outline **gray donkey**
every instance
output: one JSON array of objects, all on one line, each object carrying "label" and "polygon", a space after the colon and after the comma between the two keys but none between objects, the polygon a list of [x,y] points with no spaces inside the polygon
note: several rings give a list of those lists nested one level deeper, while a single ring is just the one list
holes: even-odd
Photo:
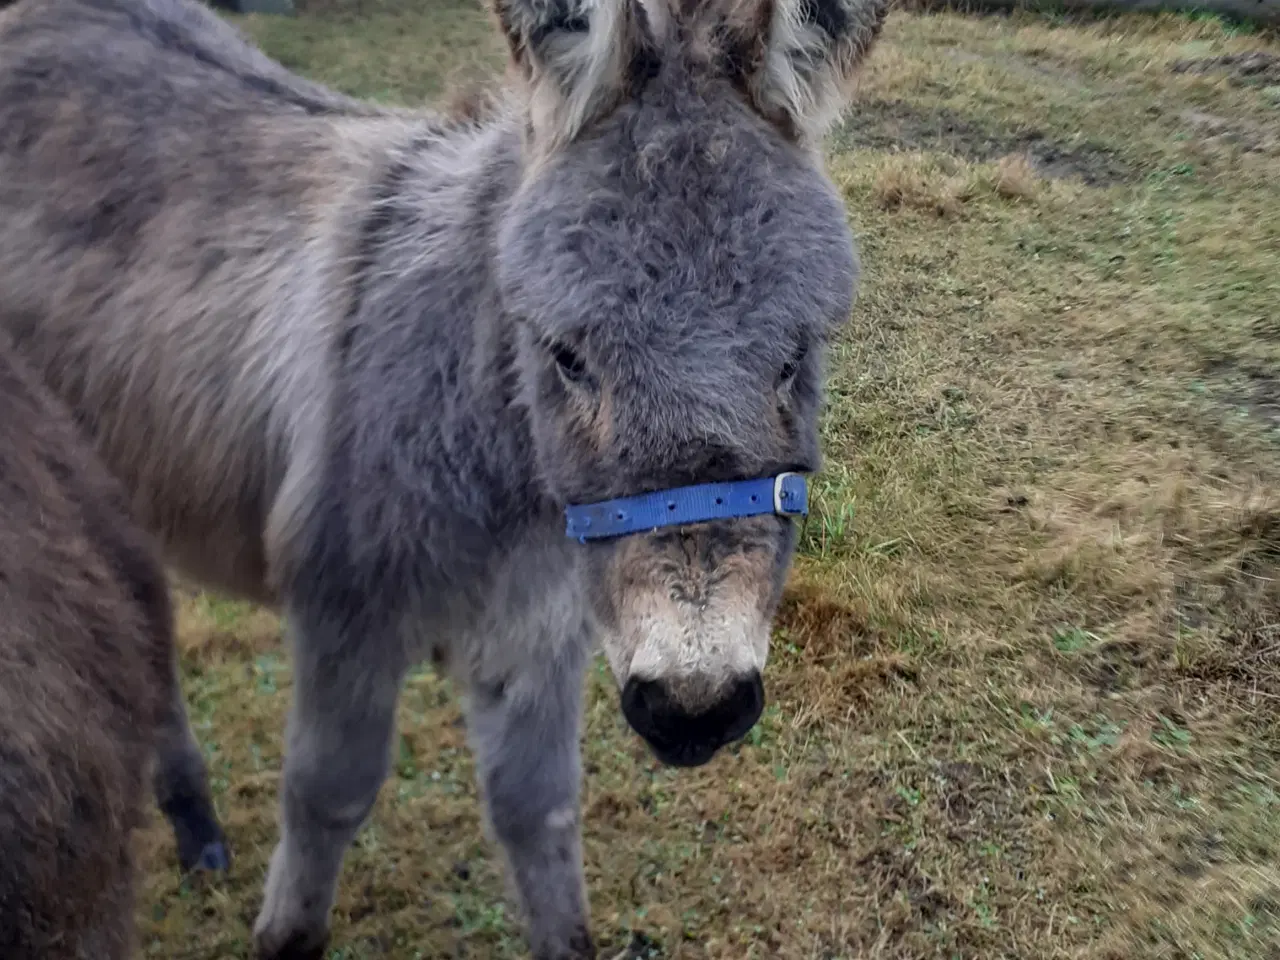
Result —
[{"label": "gray donkey", "polygon": [[758,720],[771,622],[792,557],[806,474],[817,469],[823,347],[851,310],[859,268],[844,208],[822,168],[819,146],[884,18],[887,0],[495,0],[494,15],[512,53],[508,82],[480,106],[441,115],[363,105],[289,74],[193,0],[25,0],[0,15],[0,324],[78,417],[177,567],[206,585],[283,609],[296,668],[281,796],[281,829],[254,934],[262,957],[313,957],[323,952],[340,864],[387,774],[397,698],[408,666],[429,654],[460,683],[485,806],[538,960],[594,957],[581,865],[579,729],[583,668],[599,640],[616,677],[624,716],[665,764],[701,765]]}]

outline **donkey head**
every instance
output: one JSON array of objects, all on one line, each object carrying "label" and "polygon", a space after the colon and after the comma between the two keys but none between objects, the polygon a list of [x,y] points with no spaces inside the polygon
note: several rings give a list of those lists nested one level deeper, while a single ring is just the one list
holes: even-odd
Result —
[{"label": "donkey head", "polygon": [[[817,145],[840,107],[853,74],[878,33],[888,0],[494,0],[526,100],[523,177],[500,225],[497,254],[501,299],[519,329],[518,369],[542,478],[562,504],[583,504],[700,484],[749,480],[817,469],[822,347],[852,309],[858,265],[843,205],[821,167]],[[665,763],[697,766],[748,731],[760,715],[770,627],[795,546],[792,520],[766,512],[659,525],[581,544],[592,579],[593,601],[628,721]]]}]

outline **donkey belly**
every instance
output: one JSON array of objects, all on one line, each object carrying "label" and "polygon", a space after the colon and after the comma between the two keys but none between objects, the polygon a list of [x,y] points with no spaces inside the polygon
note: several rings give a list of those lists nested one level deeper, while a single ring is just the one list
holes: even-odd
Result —
[{"label": "donkey belly", "polygon": [[216,348],[191,357],[188,366],[164,347],[171,342],[129,321],[127,315],[34,316],[7,311],[0,292],[0,325],[11,335],[19,350],[70,408],[107,465],[127,487],[135,519],[161,541],[168,561],[184,576],[204,586],[259,602],[270,602],[262,535],[275,477],[265,416],[234,393],[232,372]]}]

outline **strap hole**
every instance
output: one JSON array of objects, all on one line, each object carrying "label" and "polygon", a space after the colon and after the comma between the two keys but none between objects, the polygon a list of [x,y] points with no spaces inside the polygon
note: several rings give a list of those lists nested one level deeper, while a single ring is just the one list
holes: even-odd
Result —
[{"label": "strap hole", "polygon": [[752,495],[750,498],[751,502],[754,503],[758,502],[758,495]]},{"label": "strap hole", "polygon": [[668,510],[672,511],[676,510],[677,506],[676,502],[668,502]]},{"label": "strap hole", "polygon": [[718,506],[723,504],[723,500],[721,497],[717,497],[715,501],[716,505]]},{"label": "strap hole", "polygon": [[616,515],[616,520],[621,521],[625,519],[625,514],[622,512],[618,512]]}]

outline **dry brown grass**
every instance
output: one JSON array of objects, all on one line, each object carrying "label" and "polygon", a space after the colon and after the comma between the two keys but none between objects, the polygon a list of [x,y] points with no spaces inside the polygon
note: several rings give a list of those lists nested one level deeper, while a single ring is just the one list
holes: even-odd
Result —
[{"label": "dry brown grass", "polygon": [[994,189],[1001,198],[1008,200],[1034,200],[1040,189],[1040,176],[1026,154],[1014,153],[1001,158],[997,164],[994,173]]},{"label": "dry brown grass", "polygon": [[[1280,211],[1280,103],[1273,89],[1171,66],[1276,45],[1203,21],[1164,17],[1095,23],[895,14],[854,110],[832,140],[832,170],[863,243],[865,285],[850,328],[836,349],[824,435],[828,459],[769,666],[770,708],[748,741],[700,771],[659,770],[622,722],[604,669],[593,672],[585,739],[587,867],[596,925],[609,958],[836,960],[859,958],[1016,958],[1270,960],[1280,957]],[[333,958],[524,957],[481,826],[451,689],[425,670],[412,678],[401,712],[399,764],[345,869],[337,910]],[[244,957],[275,828],[275,793],[290,672],[269,615],[200,597],[185,606],[186,685],[238,859],[229,879],[192,888],[178,879],[163,824],[150,830],[142,923],[147,955],[180,958]],[[348,90],[412,101],[437,92],[456,69],[497,63],[482,16],[467,5],[329,1],[293,22],[250,21],[271,54]]]}]

